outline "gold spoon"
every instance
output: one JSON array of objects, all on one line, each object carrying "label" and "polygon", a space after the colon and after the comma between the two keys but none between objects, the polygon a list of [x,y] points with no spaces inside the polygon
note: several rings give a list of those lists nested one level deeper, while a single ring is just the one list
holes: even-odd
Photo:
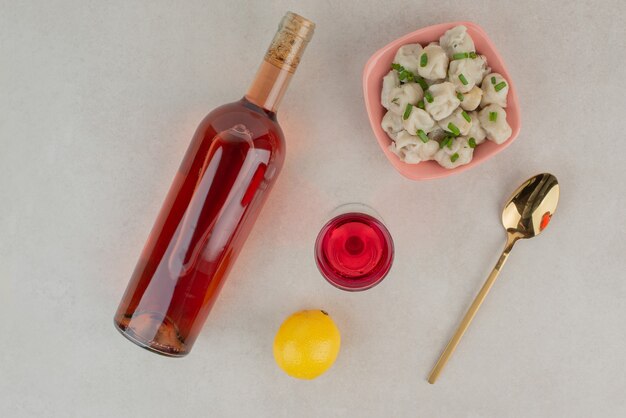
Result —
[{"label": "gold spoon", "polygon": [[515,191],[504,208],[502,215],[502,221],[507,233],[507,239],[505,247],[497,263],[473,302],[430,374],[427,382],[434,384],[449,359],[453,353],[494,283],[512,248],[517,240],[535,237],[546,228],[557,206],[559,197],[559,186],[556,177],[548,173],[543,173],[530,178]]}]

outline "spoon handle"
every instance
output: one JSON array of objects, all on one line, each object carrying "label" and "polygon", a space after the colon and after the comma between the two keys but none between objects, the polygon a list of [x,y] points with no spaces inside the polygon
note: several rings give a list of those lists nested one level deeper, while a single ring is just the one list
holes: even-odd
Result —
[{"label": "spoon handle", "polygon": [[458,327],[454,335],[450,340],[431,372],[427,382],[434,384],[468,328],[477,312],[490,290],[498,276],[502,267],[506,261],[516,239],[510,233],[507,238],[507,243],[498,261],[466,313]]}]

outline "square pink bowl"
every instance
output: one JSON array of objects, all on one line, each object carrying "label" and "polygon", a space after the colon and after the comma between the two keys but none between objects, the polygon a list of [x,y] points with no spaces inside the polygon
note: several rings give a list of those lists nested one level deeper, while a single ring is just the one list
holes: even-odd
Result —
[{"label": "square pink bowl", "polygon": [[[502,58],[489,38],[481,27],[471,22],[452,22],[427,27],[408,34],[390,43],[372,55],[365,66],[363,76],[363,84],[365,103],[370,123],[380,146],[390,162],[396,170],[406,177],[413,180],[424,180],[442,177],[461,172],[482,163],[505,149],[517,138],[521,125],[519,104],[515,86],[505,66]],[[390,71],[391,65],[396,52],[400,46],[411,43],[419,43],[424,46],[433,41],[438,41],[445,31],[460,24],[467,27],[468,33],[473,39],[478,53],[486,56],[488,64],[494,72],[498,72],[508,81],[509,89],[506,111],[507,115],[507,120],[512,129],[512,134],[510,138],[500,145],[487,141],[476,148],[471,162],[453,169],[442,168],[436,161],[428,161],[417,164],[408,164],[403,162],[387,148],[392,142],[381,126],[381,121],[386,111],[380,103],[380,95],[383,77]]]}]

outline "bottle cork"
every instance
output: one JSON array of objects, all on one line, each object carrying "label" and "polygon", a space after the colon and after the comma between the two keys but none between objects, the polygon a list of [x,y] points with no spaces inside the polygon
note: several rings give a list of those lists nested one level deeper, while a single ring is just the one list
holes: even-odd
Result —
[{"label": "bottle cork", "polygon": [[287,12],[280,22],[278,29],[265,56],[265,60],[278,68],[294,73],[297,68],[306,46],[312,37],[314,32],[315,24],[311,21],[299,15],[292,12]]}]

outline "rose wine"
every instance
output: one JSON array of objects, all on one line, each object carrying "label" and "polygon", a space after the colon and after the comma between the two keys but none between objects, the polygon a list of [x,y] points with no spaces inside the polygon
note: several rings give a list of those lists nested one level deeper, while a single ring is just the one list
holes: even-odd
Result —
[{"label": "rose wine", "polygon": [[284,156],[284,137],[276,118],[276,110],[314,29],[313,23],[293,13],[286,13],[252,84],[245,96],[239,101],[219,107],[208,114],[197,129],[146,244],[115,316],[114,323],[121,333],[136,344],[155,352],[170,356],[184,356],[190,351],[214,303],[227,275],[254,223],[283,164]]},{"label": "rose wine", "polygon": [[344,290],[363,290],[368,289],[379,283],[386,276],[392,264],[394,252],[392,238],[385,226],[376,218],[364,213],[351,212],[342,214],[332,219],[323,227],[318,236],[315,249],[317,265],[323,276],[332,284]]}]

